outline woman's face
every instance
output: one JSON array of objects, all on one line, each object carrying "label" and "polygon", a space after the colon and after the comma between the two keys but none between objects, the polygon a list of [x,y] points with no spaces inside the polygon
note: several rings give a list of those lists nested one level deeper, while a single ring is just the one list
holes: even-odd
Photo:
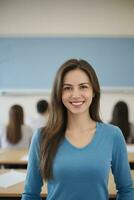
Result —
[{"label": "woman's face", "polygon": [[76,114],[87,113],[89,114],[89,108],[91,104],[93,96],[93,91],[91,83],[88,76],[87,75],[84,71],[79,69],[75,69],[68,72],[65,76],[63,80],[62,93],[62,101],[64,105],[67,109],[68,113]]}]

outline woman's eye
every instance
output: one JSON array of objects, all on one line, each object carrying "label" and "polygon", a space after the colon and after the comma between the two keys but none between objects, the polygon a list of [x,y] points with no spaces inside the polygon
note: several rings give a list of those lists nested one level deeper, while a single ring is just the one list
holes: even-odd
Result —
[{"label": "woman's eye", "polygon": [[66,91],[70,91],[71,89],[71,87],[63,87],[63,90]]},{"label": "woman's eye", "polygon": [[89,87],[85,85],[81,85],[80,88],[81,89],[87,89]]}]

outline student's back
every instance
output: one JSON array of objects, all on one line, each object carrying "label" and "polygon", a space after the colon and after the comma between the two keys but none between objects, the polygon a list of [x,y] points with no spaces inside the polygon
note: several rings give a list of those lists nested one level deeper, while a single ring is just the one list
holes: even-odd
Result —
[{"label": "student's back", "polygon": [[24,119],[23,108],[19,105],[14,105],[10,108],[9,113],[9,122],[7,125],[0,128],[0,144],[2,149],[13,149],[28,148],[31,140],[32,134],[32,129],[28,126],[24,124]]},{"label": "student's back", "polygon": [[121,129],[125,139],[126,143],[133,143],[134,141],[134,126],[129,120],[129,112],[128,107],[126,103],[127,102],[122,101],[118,101],[115,105],[113,109],[112,118],[110,122],[112,124],[117,126]]},{"label": "student's back", "polygon": [[48,119],[49,109],[49,105],[47,101],[43,99],[41,100],[39,100],[36,105],[37,115],[36,117],[31,117],[33,118],[28,119],[27,123],[31,126],[29,127],[32,127],[33,131],[34,131],[39,128],[44,127],[46,124]]},{"label": "student's back", "polygon": [[21,140],[16,143],[17,144],[13,144],[8,141],[6,137],[6,127],[3,126],[1,129],[0,134],[0,147],[3,149],[16,149],[29,148],[30,143],[32,136],[32,131],[30,127],[26,125],[22,125],[21,128],[22,132],[22,136]]}]

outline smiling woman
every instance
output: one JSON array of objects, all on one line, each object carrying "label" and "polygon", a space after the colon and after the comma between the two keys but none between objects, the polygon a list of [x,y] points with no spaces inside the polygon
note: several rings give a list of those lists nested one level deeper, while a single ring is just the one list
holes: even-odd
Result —
[{"label": "smiling woman", "polygon": [[100,87],[96,73],[90,64],[84,60],[71,59],[64,63],[57,72],[53,87],[51,99],[51,104],[48,122],[44,128],[37,130],[33,137],[30,149],[27,175],[24,192],[22,196],[22,200],[41,199],[40,194],[43,183],[43,179],[48,182],[48,193],[47,200],[82,200],[90,199],[95,200],[108,200],[108,179],[110,170],[112,170],[118,191],[117,196],[117,200],[133,200],[134,192],[133,184],[130,172],[130,169],[127,157],[127,152],[124,138],[120,129],[115,126],[106,124],[101,121],[99,114],[100,92]]},{"label": "smiling woman", "polygon": [[[73,113],[80,113],[86,111],[89,113],[89,107],[92,101],[93,95],[93,90],[88,76],[86,73],[79,69],[74,69],[66,74],[63,81],[63,82],[62,101],[64,105],[68,110],[69,111],[68,114],[68,116],[70,112]],[[79,80],[78,78],[79,76]]]}]

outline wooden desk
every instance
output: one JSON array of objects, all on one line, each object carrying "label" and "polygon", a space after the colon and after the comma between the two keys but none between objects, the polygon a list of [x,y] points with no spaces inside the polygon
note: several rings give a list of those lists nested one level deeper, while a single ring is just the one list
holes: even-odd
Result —
[{"label": "wooden desk", "polygon": [[[131,148],[131,151],[129,152],[128,153],[128,158],[131,170],[132,169],[134,169],[134,144],[130,144],[126,146],[129,148]],[[132,148],[133,149],[133,153],[132,150]]]},{"label": "wooden desk", "polygon": [[[23,182],[16,184],[7,188],[4,188],[0,187],[0,198],[3,197],[12,197],[16,198],[17,197],[21,197],[22,193],[24,189],[24,182]],[[43,197],[46,197],[47,193],[47,187],[44,183],[44,187],[43,185],[41,196]],[[9,171],[8,169],[0,169],[0,174],[3,174]],[[18,170],[16,171],[21,171],[26,173],[26,170]]]},{"label": "wooden desk", "polygon": [[[0,164],[27,164],[27,161],[25,160],[21,160],[22,157],[28,154],[28,150],[24,149],[18,150],[1,150],[0,148]],[[134,164],[134,153],[128,153],[128,157],[129,163]],[[126,145],[129,146],[133,146],[134,148],[134,145]]]},{"label": "wooden desk", "polygon": [[24,149],[20,149],[22,150],[0,150],[0,165],[10,165],[8,164],[13,165],[11,164],[20,165],[25,165],[27,164],[27,160],[21,160],[22,157],[27,155],[28,154],[28,150]]},{"label": "wooden desk", "polygon": [[128,153],[128,157],[129,163],[133,163],[134,165],[134,153]]},{"label": "wooden desk", "polygon": [[[21,197],[22,191],[23,193],[24,186],[24,182],[22,182],[20,183],[7,188],[1,188],[0,186],[0,198],[9,197],[15,198],[17,197]],[[114,180],[112,174],[110,174],[108,189],[109,191],[109,197],[111,198],[115,198],[116,194],[116,192]],[[42,195],[42,197],[46,197],[47,195],[47,188],[45,184],[42,189],[41,197]],[[0,172],[0,174],[2,174],[9,171],[10,170],[1,169]],[[130,171],[132,172],[132,175],[134,181],[134,170]],[[18,170],[21,171],[26,172],[26,170]]]}]

